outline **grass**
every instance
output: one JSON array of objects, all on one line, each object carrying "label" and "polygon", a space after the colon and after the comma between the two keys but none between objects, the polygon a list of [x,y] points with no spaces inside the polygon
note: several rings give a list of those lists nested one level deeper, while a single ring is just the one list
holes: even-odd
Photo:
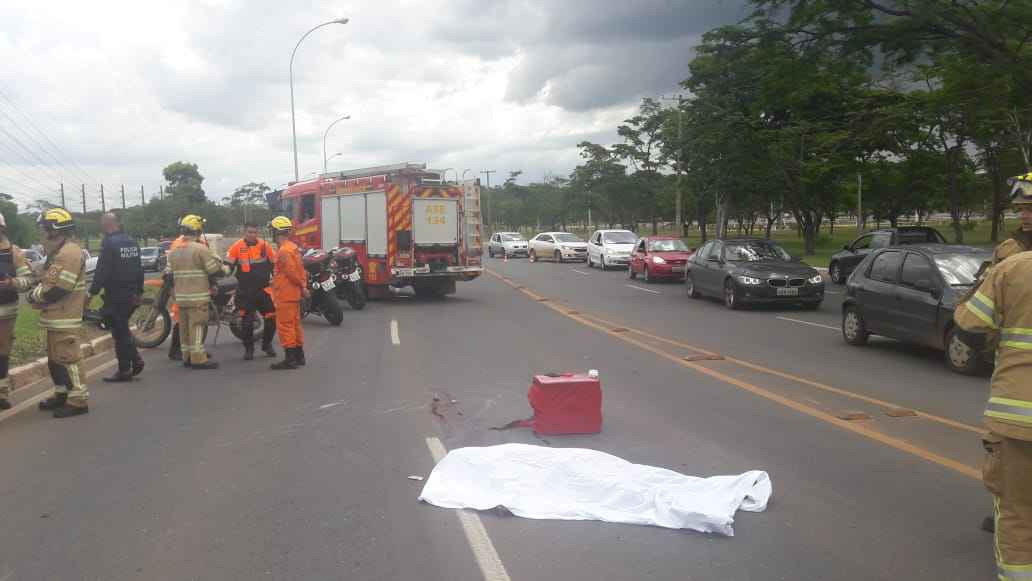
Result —
[{"label": "grass", "polygon": [[[775,230],[772,234],[772,238],[794,256],[801,256],[806,263],[818,267],[827,267],[832,255],[841,250],[859,235],[855,226],[836,225],[833,237],[824,226],[817,242],[814,255],[804,256],[804,242],[794,229]],[[963,242],[967,245],[991,248],[995,245],[990,241],[991,225],[990,221],[973,221],[965,229]],[[928,224],[939,230],[948,242],[953,240],[952,228],[949,223],[941,224]],[[684,238],[686,244],[694,248],[701,246],[701,237],[695,229],[690,236]],[[1017,221],[1006,222],[1001,232],[1001,242],[1017,227]],[[586,240],[592,232],[573,228],[571,232],[580,236]],[[643,225],[637,232],[643,236],[651,234],[651,225]],[[674,230],[660,227],[659,235],[674,235]],[[761,227],[753,231],[755,236],[763,237],[764,232]],[[731,227],[728,237],[738,236],[737,230]],[[870,222],[868,230],[875,230],[875,225]],[[883,223],[881,227],[888,227],[888,223]],[[529,237],[535,233],[524,233]]]}]

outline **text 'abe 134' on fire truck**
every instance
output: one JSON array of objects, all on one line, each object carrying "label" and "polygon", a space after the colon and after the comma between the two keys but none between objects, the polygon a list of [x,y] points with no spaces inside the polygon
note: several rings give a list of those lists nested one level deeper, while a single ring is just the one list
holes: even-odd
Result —
[{"label": "text 'abe 134' on fire truck", "polygon": [[356,252],[370,298],[386,298],[390,287],[412,286],[420,296],[441,296],[455,292],[457,281],[471,281],[483,273],[479,179],[452,185],[442,180],[441,172],[427,169],[425,164],[399,164],[323,174],[318,178],[292,184],[269,202],[295,221],[296,236],[303,248],[329,249],[348,246]]}]

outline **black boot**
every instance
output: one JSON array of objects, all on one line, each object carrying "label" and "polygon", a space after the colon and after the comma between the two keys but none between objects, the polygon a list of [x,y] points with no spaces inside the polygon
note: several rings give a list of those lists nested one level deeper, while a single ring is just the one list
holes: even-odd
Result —
[{"label": "black boot", "polygon": [[67,401],[67,393],[55,393],[54,395],[38,403],[38,407],[40,411],[53,411],[65,406]]},{"label": "black boot", "polygon": [[262,342],[262,351],[269,357],[276,357],[277,355],[272,343],[276,331],[275,318],[270,318],[265,320],[264,324]]},{"label": "black boot", "polygon": [[271,364],[270,369],[277,370],[290,370],[297,369],[295,352],[297,348],[286,348],[284,352],[284,359],[277,363]]},{"label": "black boot", "polygon": [[253,343],[246,343],[245,346],[244,360],[249,361],[254,360],[254,347]]},{"label": "black boot", "polygon": [[296,347],[295,350],[295,365],[302,367],[306,365],[305,355],[302,347]]},{"label": "black boot", "polygon": [[191,364],[190,368],[194,370],[213,370],[219,368],[219,363],[216,361],[210,359],[204,363],[198,364]]},{"label": "black boot", "polygon": [[120,369],[111,376],[103,378],[103,381],[111,383],[125,382],[129,382],[133,381],[134,375],[132,371],[128,370],[122,370]]},{"label": "black boot", "polygon": [[171,336],[171,342],[168,356],[170,360],[181,361],[183,357],[181,346],[180,329],[179,324],[174,324]]},{"label": "black boot", "polygon": [[12,405],[8,399],[4,398],[0,398],[0,411],[3,411],[11,409]]},{"label": "black boot", "polygon": [[80,406],[78,405],[70,405],[66,403],[66,404],[54,410],[52,414],[54,418],[68,418],[89,413],[89,407],[85,405]]}]

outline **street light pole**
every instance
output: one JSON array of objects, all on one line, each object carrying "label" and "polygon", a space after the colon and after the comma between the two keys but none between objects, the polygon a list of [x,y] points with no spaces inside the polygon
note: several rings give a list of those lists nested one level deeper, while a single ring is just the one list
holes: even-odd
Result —
[{"label": "street light pole", "polygon": [[[327,171],[327,162],[328,160],[326,150],[326,142],[329,131],[339,122],[344,120],[348,120],[352,117],[349,115],[344,115],[331,123],[324,132],[323,141],[323,145],[324,173],[328,172]],[[339,152],[337,155],[341,155]]]},{"label": "street light pole", "polygon": [[320,28],[333,24],[348,24],[349,18],[341,18],[325,22],[316,26],[309,30],[299,39],[292,52],[290,61],[289,74],[292,127],[294,167],[295,181],[299,181],[299,172],[297,142],[296,131],[296,121],[294,101],[293,74],[293,67],[295,55],[298,48],[301,44],[311,33]]},{"label": "street light pole", "polygon": [[328,173],[327,172],[326,165],[328,161],[334,159],[334,158],[342,156],[343,154],[342,152],[338,152],[326,158],[324,158],[324,174]]}]

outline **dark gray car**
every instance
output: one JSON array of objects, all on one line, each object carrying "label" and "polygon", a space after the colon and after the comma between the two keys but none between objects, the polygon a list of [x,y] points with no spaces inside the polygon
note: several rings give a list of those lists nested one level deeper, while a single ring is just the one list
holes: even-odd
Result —
[{"label": "dark gray car", "polygon": [[776,243],[762,239],[744,238],[710,241],[695,253],[687,265],[686,279],[686,291],[689,297],[710,296],[721,297],[728,308],[737,309],[750,304],[800,304],[809,309],[818,309],[824,297],[825,285],[823,278],[816,269],[793,258]]},{"label": "dark gray car", "polygon": [[876,230],[863,234],[832,256],[829,262],[829,277],[834,284],[843,284],[856,267],[871,253],[880,249],[898,245],[921,244],[931,243],[936,244],[945,244],[945,239],[935,228],[920,226],[911,226]]}]

